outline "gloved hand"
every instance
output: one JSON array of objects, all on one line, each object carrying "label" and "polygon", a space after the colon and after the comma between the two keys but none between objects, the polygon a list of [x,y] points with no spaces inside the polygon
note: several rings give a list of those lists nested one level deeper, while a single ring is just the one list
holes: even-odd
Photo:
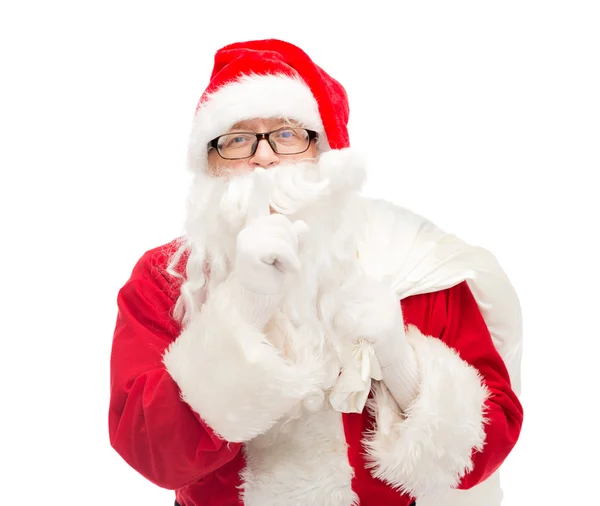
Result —
[{"label": "gloved hand", "polygon": [[298,273],[301,268],[298,254],[302,239],[308,231],[308,227],[304,221],[291,222],[286,216],[270,213],[267,183],[263,174],[258,171],[254,178],[256,183],[248,211],[248,224],[238,235],[236,243],[236,252],[234,268],[234,275],[239,284],[240,310],[250,322],[260,328],[266,324],[283,297],[286,275],[292,273]]},{"label": "gloved hand", "polygon": [[291,222],[287,217],[277,214],[271,214],[254,220],[238,234],[236,245],[235,272],[241,285],[251,292],[260,295],[278,295],[283,293],[286,273],[298,273],[301,268],[298,256],[298,251],[301,239],[308,229],[306,223],[302,221]]},{"label": "gloved hand", "polygon": [[362,339],[370,342],[379,362],[381,378],[388,388],[401,409],[405,410],[418,394],[419,386],[418,365],[414,350],[407,341],[400,301],[390,288],[377,280],[367,276],[362,276],[342,287],[340,294],[341,307],[334,318],[334,325],[342,335],[353,343],[357,343]]},{"label": "gloved hand", "polygon": [[403,318],[399,299],[387,286],[375,279],[366,275],[358,278],[343,286],[340,292],[341,305],[334,319],[334,324],[340,331],[344,337],[354,343],[361,339],[371,342],[379,360],[382,368],[396,360],[402,352],[406,345],[406,341]]}]

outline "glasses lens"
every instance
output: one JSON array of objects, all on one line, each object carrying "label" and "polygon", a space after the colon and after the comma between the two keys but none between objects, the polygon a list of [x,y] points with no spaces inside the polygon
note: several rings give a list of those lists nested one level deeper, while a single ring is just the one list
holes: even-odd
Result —
[{"label": "glasses lens", "polygon": [[280,154],[294,154],[303,152],[307,150],[310,142],[309,134],[305,129],[299,128],[286,128],[273,132],[270,136],[271,144],[275,151]]},{"label": "glasses lens", "polygon": [[234,133],[221,136],[218,138],[217,146],[219,153],[223,158],[234,159],[246,158],[252,155],[253,147],[257,139],[254,134],[238,133]]}]

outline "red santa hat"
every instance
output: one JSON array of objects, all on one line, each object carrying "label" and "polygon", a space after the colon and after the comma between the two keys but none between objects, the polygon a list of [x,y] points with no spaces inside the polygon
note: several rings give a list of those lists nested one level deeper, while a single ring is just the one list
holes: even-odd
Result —
[{"label": "red santa hat", "polygon": [[[349,106],[346,92],[342,85],[314,63],[304,51],[290,43],[272,39],[229,44],[216,52],[214,67],[209,84],[199,101],[194,119],[189,148],[188,165],[193,172],[206,170],[208,143],[216,137],[228,131],[235,123],[255,118],[279,117],[296,120],[306,128],[314,130],[319,134],[318,145],[321,151],[342,150],[350,146],[347,127],[349,115]],[[344,164],[337,160],[336,165]]]}]

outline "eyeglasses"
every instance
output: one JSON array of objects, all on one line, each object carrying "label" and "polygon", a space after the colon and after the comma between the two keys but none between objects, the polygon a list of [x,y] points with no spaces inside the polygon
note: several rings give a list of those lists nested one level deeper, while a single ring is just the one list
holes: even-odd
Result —
[{"label": "eyeglasses", "polygon": [[242,132],[238,132],[221,135],[209,142],[209,148],[215,148],[220,156],[225,159],[234,160],[248,158],[252,157],[256,152],[258,143],[265,138],[273,150],[276,154],[285,155],[299,154],[307,151],[313,139],[317,138],[317,132],[302,128],[287,128],[287,127],[264,133]]}]

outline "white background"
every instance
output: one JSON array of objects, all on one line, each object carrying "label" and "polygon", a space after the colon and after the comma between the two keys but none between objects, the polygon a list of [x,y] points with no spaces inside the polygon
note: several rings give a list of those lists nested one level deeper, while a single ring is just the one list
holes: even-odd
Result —
[{"label": "white background", "polygon": [[[230,42],[274,36],[298,44],[347,88],[351,102],[351,139],[367,155],[370,177],[365,193],[390,199],[423,215],[468,241],[493,250],[521,295],[525,329],[522,400],[527,414],[521,438],[504,467],[505,506],[597,504],[599,433],[598,425],[599,255],[598,242],[600,149],[600,19],[597,2],[567,1],[340,2],[288,1],[36,1],[3,1],[0,13],[0,201],[2,221],[1,440],[0,504],[163,506],[172,504],[173,494],[153,486],[128,466],[109,445],[107,426],[110,345],[116,314],[116,295],[142,252],[173,239],[181,232],[188,175],[184,166],[188,132],[196,103],[208,80],[215,50]],[[378,135],[395,131],[396,147],[392,152],[382,149]]]}]

